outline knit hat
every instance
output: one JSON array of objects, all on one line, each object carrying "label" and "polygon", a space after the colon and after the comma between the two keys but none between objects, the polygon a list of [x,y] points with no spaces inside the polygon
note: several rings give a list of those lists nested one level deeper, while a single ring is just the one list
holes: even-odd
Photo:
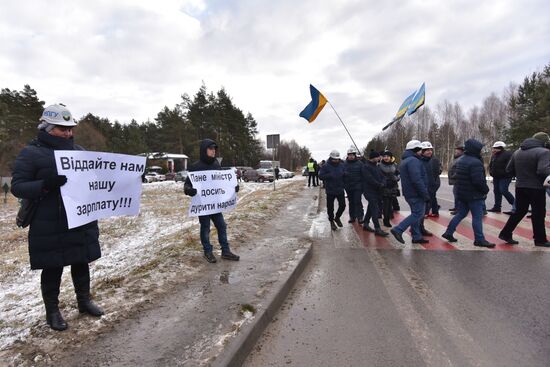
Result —
[{"label": "knit hat", "polygon": [[380,157],[380,153],[374,150],[371,150],[369,154],[369,159],[372,159]]},{"label": "knit hat", "polygon": [[532,138],[542,141],[544,143],[550,142],[550,137],[547,133],[543,132],[536,132],[538,133],[534,134]]},{"label": "knit hat", "polygon": [[391,151],[387,150],[381,153],[383,154],[380,155],[384,156],[388,156],[393,157],[393,153]]},{"label": "knit hat", "polygon": [[49,132],[57,125],[49,123],[43,120],[41,121],[40,122],[38,126],[37,125],[38,130],[44,130],[45,132]]}]

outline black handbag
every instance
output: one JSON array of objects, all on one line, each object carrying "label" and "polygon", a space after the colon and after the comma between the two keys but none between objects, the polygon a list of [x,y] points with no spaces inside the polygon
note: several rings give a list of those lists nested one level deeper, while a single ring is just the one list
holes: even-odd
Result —
[{"label": "black handbag", "polygon": [[20,208],[17,214],[16,219],[16,223],[18,227],[23,228],[29,226],[35,213],[39,203],[39,200],[20,199]]}]

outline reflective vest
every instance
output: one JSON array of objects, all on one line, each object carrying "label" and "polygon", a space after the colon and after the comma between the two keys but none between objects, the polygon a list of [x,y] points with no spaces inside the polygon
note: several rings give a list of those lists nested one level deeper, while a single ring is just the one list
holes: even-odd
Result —
[{"label": "reflective vest", "polygon": [[308,168],[308,172],[315,172],[314,163],[315,162],[308,162],[307,166]]}]

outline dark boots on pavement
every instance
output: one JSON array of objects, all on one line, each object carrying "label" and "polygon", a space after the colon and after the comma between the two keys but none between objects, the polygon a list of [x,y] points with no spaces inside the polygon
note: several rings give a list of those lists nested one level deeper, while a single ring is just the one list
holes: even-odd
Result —
[{"label": "dark boots on pavement", "polygon": [[339,227],[343,227],[343,225],[339,217],[338,217],[334,219],[334,221]]},{"label": "dark boots on pavement", "polygon": [[47,323],[53,330],[60,331],[66,330],[68,327],[68,325],[63,318],[60,312],[58,305],[59,288],[54,285],[50,284],[41,284],[41,289],[46,311],[46,319]]},{"label": "dark boots on pavement", "polygon": [[335,231],[336,229],[337,231],[337,226],[334,220],[329,220],[331,228],[331,230]]},{"label": "dark boots on pavement", "polygon": [[241,258],[237,255],[233,253],[229,250],[224,252],[222,250],[222,256],[221,254],[222,259],[234,261],[239,261],[240,259]]}]

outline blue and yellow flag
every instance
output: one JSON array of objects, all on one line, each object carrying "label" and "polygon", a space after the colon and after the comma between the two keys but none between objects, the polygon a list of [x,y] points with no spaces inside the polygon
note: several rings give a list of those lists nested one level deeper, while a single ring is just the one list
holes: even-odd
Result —
[{"label": "blue and yellow flag", "polygon": [[407,115],[410,115],[417,111],[425,102],[425,83],[423,83],[411,102],[408,108]]},{"label": "blue and yellow flag", "polygon": [[402,118],[406,113],[414,97],[415,97],[416,91],[411,94],[411,95],[407,97],[399,108],[397,113],[395,117],[394,116],[394,121]]},{"label": "blue and yellow flag", "polygon": [[323,108],[327,102],[327,100],[314,86],[310,84],[310,92],[312,100],[304,109],[299,115],[305,119],[310,123],[314,121]]}]

